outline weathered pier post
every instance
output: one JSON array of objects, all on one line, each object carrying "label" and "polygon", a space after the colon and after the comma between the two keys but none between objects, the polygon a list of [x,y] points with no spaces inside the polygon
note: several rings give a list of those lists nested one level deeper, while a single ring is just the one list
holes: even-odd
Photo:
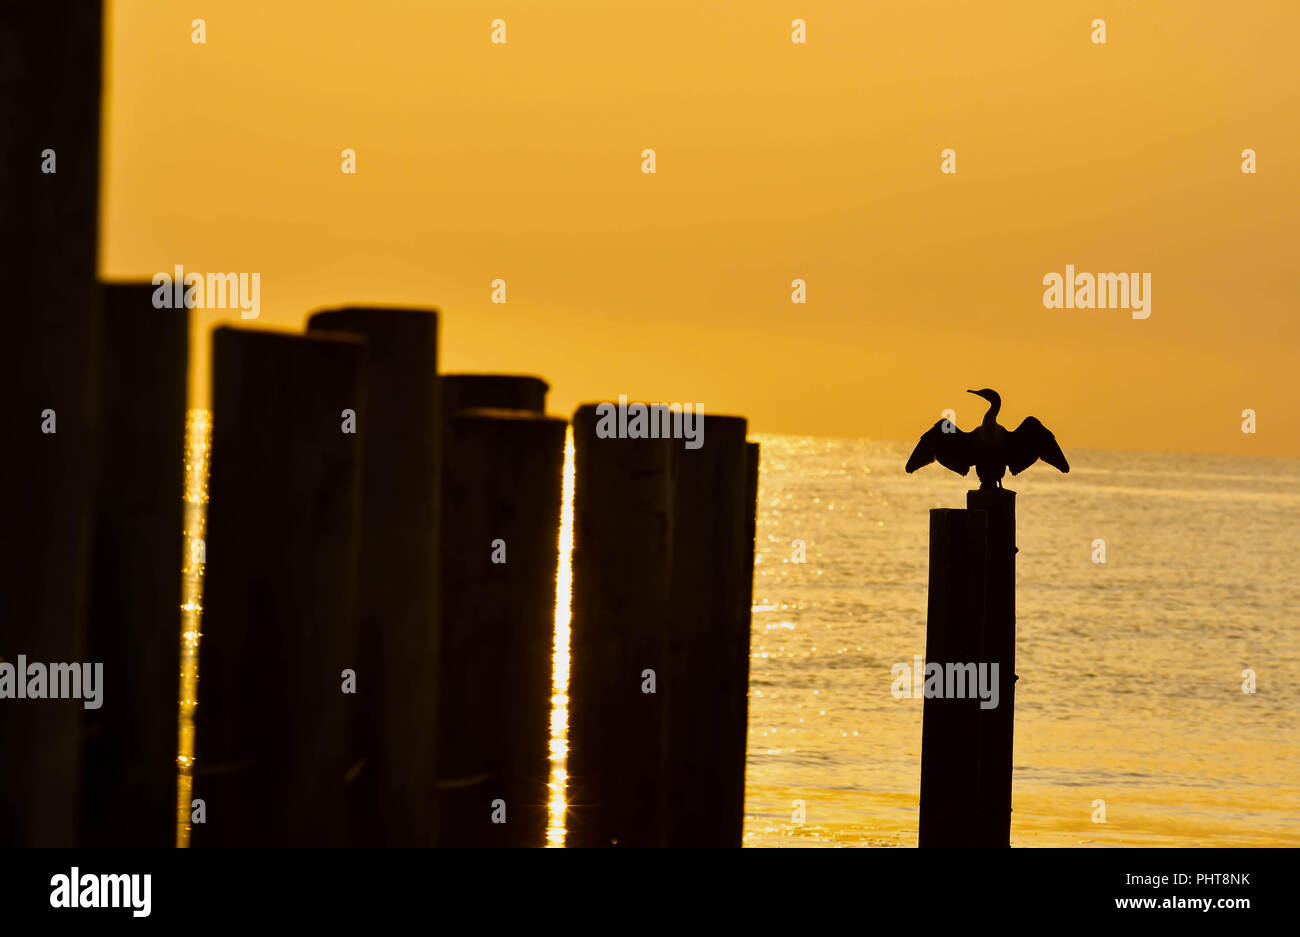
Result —
[{"label": "weathered pier post", "polygon": [[548,815],[552,655],[566,420],[522,410],[467,409],[447,415],[443,480],[442,611],[442,659],[437,733],[439,752],[440,846],[545,846]]},{"label": "weathered pier post", "polygon": [[[102,37],[102,3],[7,3],[0,15],[0,128],[0,202],[7,236],[0,260],[5,288],[7,365],[0,371],[4,455],[0,463],[0,659],[15,667],[21,654],[31,662],[72,664],[86,661],[86,608],[94,448],[94,363]],[[0,704],[0,847],[63,847],[77,844],[83,701],[78,699],[13,699]],[[122,691],[117,675],[105,672],[107,700]]]},{"label": "weathered pier post", "polygon": [[1015,686],[1015,642],[1016,638],[1015,595],[1015,492],[1004,488],[969,490],[967,497],[968,509],[984,511],[987,516],[987,581],[985,595],[983,641],[980,660],[998,665],[998,706],[981,712],[979,730],[981,753],[979,796],[980,828],[979,845],[986,847],[1009,847],[1011,817]]},{"label": "weathered pier post", "polygon": [[442,427],[438,357],[438,311],[412,308],[347,308],[318,311],[308,319],[308,329],[359,334],[366,341],[368,364],[365,375],[368,421],[363,434],[359,633],[356,665],[357,675],[349,788],[349,844],[367,846],[435,846],[437,810],[435,731],[438,679],[438,553]]},{"label": "weathered pier post", "polygon": [[938,508],[930,510],[930,568],[925,659],[927,672],[932,665],[939,666],[942,677],[961,674],[968,694],[962,698],[926,697],[924,701],[920,798],[919,847],[967,847],[979,845],[980,711],[977,669],[966,666],[982,661],[983,617],[987,548],[987,517],[983,511]]},{"label": "weathered pier post", "polygon": [[743,663],[737,663],[737,673],[741,675],[744,689],[743,708],[738,711],[739,726],[731,737],[731,744],[736,748],[724,756],[740,766],[740,800],[734,807],[741,827],[739,837],[743,843],[744,807],[744,796],[747,777],[747,765],[749,730],[748,707],[748,691],[752,645],[752,623],[753,595],[757,546],[757,530],[761,453],[760,443],[748,442],[746,446],[746,480],[745,507],[746,533],[743,548],[746,559],[745,588],[742,600],[746,626]]},{"label": "weathered pier post", "polygon": [[443,374],[441,382],[444,410],[448,415],[464,410],[489,408],[544,413],[549,384],[538,376],[486,373]]},{"label": "weathered pier post", "polygon": [[598,438],[596,404],[581,406],[574,415],[575,475],[570,684],[566,844],[572,846],[663,846],[667,841],[667,708],[664,702],[669,661],[673,529],[673,448],[682,445],[677,439]]},{"label": "weathered pier post", "polygon": [[743,825],[753,551],[753,505],[745,420],[736,416],[703,416],[702,445],[691,449],[678,439],[671,440],[674,462],[670,636],[666,699],[668,715],[668,844],[672,846],[740,847]]},{"label": "weathered pier post", "polygon": [[175,820],[180,581],[189,310],[155,309],[151,283],[107,283],[101,289],[98,376],[101,427],[95,503],[88,647],[91,661],[102,662],[107,685],[101,708],[87,711],[82,823],[83,845],[166,847],[175,841]]},{"label": "weathered pier post", "polygon": [[368,427],[364,387],[365,345],[353,335],[317,333],[307,336],[219,327],[213,334],[212,441],[204,622],[196,726],[195,797],[204,801],[206,822],[193,824],[194,846],[334,846],[346,842],[345,773],[348,769],[349,709],[353,704],[344,670],[354,672],[356,694],[365,692],[368,678],[356,656],[363,439]]}]

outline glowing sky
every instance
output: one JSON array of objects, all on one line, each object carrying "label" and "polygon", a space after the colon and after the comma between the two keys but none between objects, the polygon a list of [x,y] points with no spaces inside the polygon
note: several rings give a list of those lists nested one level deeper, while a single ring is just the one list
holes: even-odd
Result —
[{"label": "glowing sky", "polygon": [[[1300,238],[1300,5],[1291,0],[1225,5],[1178,2],[755,2],[314,2],[123,0],[109,3],[101,270],[108,277],[148,277],[157,271],[260,272],[262,326],[300,328],[311,309],[348,302],[436,305],[443,310],[443,369],[537,372],[551,381],[554,413],[599,397],[702,402],[706,411],[747,414],[753,431],[914,438],[950,406],[967,427],[984,411],[967,386],[1001,390],[1006,424],[1036,413],[1065,446],[1300,455],[1300,343],[1296,251]],[[1119,310],[1044,309],[1042,277],[1070,263],[1079,270],[1151,272],[1152,317],[1140,322]],[[193,384],[205,403],[206,345],[197,346]],[[940,151],[955,148],[958,173],[940,174]],[[1257,150],[1258,174],[1241,173],[1241,150]],[[492,279],[506,279],[508,303],[490,303]],[[806,280],[808,303],[790,303],[792,279]],[[1258,434],[1240,432],[1244,408],[1258,412]],[[657,174],[641,173],[641,150],[656,149]],[[357,174],[340,172],[342,149],[357,151]],[[807,21],[807,44],[790,42],[793,18]],[[507,21],[507,43],[490,42],[492,19]],[[191,42],[191,19],[206,19],[206,44]],[[1106,19],[1107,44],[1091,42],[1093,19]]]}]

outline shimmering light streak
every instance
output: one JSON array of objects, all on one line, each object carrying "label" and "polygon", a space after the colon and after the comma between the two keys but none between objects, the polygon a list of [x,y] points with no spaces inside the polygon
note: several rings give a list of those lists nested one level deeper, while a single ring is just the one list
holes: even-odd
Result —
[{"label": "shimmering light streak", "polygon": [[185,466],[184,518],[182,572],[181,639],[181,663],[179,697],[177,816],[176,847],[188,848],[191,834],[192,771],[194,760],[194,711],[197,704],[198,658],[205,563],[205,540],[211,416],[208,410],[192,409],[187,412]]},{"label": "shimmering light streak", "polygon": [[573,433],[571,425],[566,432],[561,519],[559,535],[553,662],[553,684],[550,751],[551,767],[548,837],[547,847],[563,847],[565,839],[567,728],[571,602],[574,478],[574,450]]}]

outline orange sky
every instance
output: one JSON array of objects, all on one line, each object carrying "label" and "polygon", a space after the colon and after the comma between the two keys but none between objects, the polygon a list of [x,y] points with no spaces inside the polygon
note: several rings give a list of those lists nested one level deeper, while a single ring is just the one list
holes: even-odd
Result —
[{"label": "orange sky", "polygon": [[[1004,424],[1034,412],[1064,446],[1300,455],[1300,345],[1296,252],[1300,244],[1300,8],[1294,0],[1226,5],[1183,2],[757,2],[321,2],[109,0],[101,271],[106,277],[148,277],[182,263],[188,271],[261,273],[261,326],[300,328],[310,310],[348,302],[435,305],[443,310],[443,370],[527,371],[550,379],[555,413],[594,398],[701,401],[706,411],[747,414],[753,431],[914,438],[951,406],[968,429],[984,409],[964,388],[992,386],[1004,394]],[[1122,310],[1044,309],[1042,277],[1071,263],[1080,271],[1151,272],[1152,316],[1139,322]],[[206,396],[206,344],[199,344],[193,378],[199,402]],[[940,150],[957,150],[957,174],[940,174]],[[808,304],[790,303],[793,278],[807,281]],[[1259,173],[1242,174],[1240,152],[1257,150]],[[507,44],[490,43],[492,19],[507,20]],[[807,21],[807,45],[789,41],[794,17]],[[1258,412],[1258,434],[1241,433],[1242,409]],[[491,281],[506,279],[508,303],[490,303]],[[1092,19],[1106,19],[1107,45],[1091,43]],[[640,172],[644,147],[657,150],[657,174]],[[343,148],[357,151],[357,174],[340,172]],[[206,44],[190,41],[193,17],[206,19]]]}]

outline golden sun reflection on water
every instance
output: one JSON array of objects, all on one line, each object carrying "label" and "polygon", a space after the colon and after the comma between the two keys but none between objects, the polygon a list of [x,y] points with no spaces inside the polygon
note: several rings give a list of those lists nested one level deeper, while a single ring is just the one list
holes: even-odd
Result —
[{"label": "golden sun reflection on water", "polygon": [[192,409],[187,412],[186,433],[181,623],[181,665],[179,685],[177,819],[176,847],[189,847],[191,830],[192,772],[194,760],[194,711],[197,704],[198,648],[201,633],[203,581],[205,565],[205,538],[208,491],[209,448],[211,435],[211,413],[202,409]]},{"label": "golden sun reflection on water", "polygon": [[566,431],[561,518],[559,535],[553,661],[553,678],[550,755],[551,765],[549,815],[547,847],[564,847],[565,837],[568,684],[569,680],[569,652],[571,605],[574,475],[574,446],[572,425]]}]

